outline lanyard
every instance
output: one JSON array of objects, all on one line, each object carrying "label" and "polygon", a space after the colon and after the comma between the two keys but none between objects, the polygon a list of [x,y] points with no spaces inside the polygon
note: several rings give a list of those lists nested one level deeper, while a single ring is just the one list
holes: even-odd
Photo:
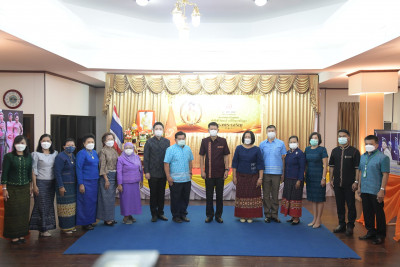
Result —
[{"label": "lanyard", "polygon": [[377,153],[377,149],[373,154],[368,156],[366,161],[364,169],[363,178],[366,178],[367,174],[367,166],[371,158],[372,159]]}]

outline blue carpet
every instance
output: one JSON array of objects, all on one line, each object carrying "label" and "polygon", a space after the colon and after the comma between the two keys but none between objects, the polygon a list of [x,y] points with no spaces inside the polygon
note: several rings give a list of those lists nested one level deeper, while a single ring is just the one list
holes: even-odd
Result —
[{"label": "blue carpet", "polygon": [[122,224],[122,217],[118,206],[116,210],[118,224],[113,227],[108,227],[100,223],[93,231],[89,231],[85,234],[64,252],[64,254],[100,254],[109,250],[156,250],[165,255],[214,255],[237,256],[261,256],[294,257],[337,258],[347,258],[360,259],[360,257],[325,227],[314,229],[306,225],[312,220],[312,216],[304,207],[300,225],[293,226],[285,222],[289,217],[280,216],[282,223],[264,223],[263,219],[257,219],[251,224],[239,222],[237,218],[233,217],[234,207],[225,205],[223,214],[224,224],[219,224],[214,221],[208,224],[204,223],[205,215],[205,206],[189,206],[188,211],[191,222],[178,224],[171,221],[169,207],[165,208],[169,221],[159,221],[155,223],[150,222],[150,212],[148,206],[144,206],[142,215],[135,216],[137,222],[131,225]]}]

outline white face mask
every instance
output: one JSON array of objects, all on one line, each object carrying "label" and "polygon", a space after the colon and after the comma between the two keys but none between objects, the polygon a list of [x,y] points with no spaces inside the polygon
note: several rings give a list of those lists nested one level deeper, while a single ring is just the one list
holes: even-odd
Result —
[{"label": "white face mask", "polygon": [[289,148],[293,150],[298,148],[298,143],[289,143]]},{"label": "white face mask", "polygon": [[17,151],[21,152],[25,150],[26,146],[25,144],[16,144],[15,147]]},{"label": "white face mask", "polygon": [[129,156],[133,154],[134,150],[133,152],[133,149],[126,149],[124,150],[125,154],[127,154]]},{"label": "white face mask", "polygon": [[90,143],[86,145],[85,148],[89,150],[93,150],[95,146],[95,144],[94,143]]},{"label": "white face mask", "polygon": [[214,137],[217,136],[218,131],[216,130],[209,130],[210,136]]},{"label": "white face mask", "polygon": [[42,148],[45,149],[49,149],[51,145],[51,143],[49,142],[42,142],[41,145]]},{"label": "white face mask", "polygon": [[114,146],[114,141],[113,140],[109,140],[111,141],[107,141],[105,144],[107,145],[105,146],[112,147]]},{"label": "white face mask", "polygon": [[155,129],[154,134],[156,137],[161,137],[163,134],[163,130],[156,130]]},{"label": "white face mask", "polygon": [[375,150],[375,146],[373,145],[365,145],[365,148],[367,152],[371,152]]},{"label": "white face mask", "polygon": [[338,138],[338,142],[340,145],[344,145],[347,144],[348,140],[347,141],[347,137],[340,137]]},{"label": "white face mask", "polygon": [[276,135],[276,133],[274,132],[268,132],[267,135],[269,139],[274,139]]},{"label": "white face mask", "polygon": [[184,140],[178,140],[178,142],[177,142],[179,146],[183,147],[184,145],[185,147],[186,141]]},{"label": "white face mask", "polygon": [[251,144],[251,139],[247,138],[244,139],[244,144],[248,145]]}]

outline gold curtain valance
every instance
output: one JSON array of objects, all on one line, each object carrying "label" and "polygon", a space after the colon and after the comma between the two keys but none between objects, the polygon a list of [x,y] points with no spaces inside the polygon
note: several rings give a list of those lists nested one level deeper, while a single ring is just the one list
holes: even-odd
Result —
[{"label": "gold curtain valance", "polygon": [[104,111],[108,110],[113,92],[124,93],[129,90],[139,94],[149,89],[153,94],[159,94],[165,91],[172,95],[180,93],[197,94],[201,93],[210,94],[253,94],[255,93],[268,94],[275,90],[280,93],[288,93],[291,89],[300,94],[310,93],[310,100],[312,107],[315,112],[319,113],[318,75],[269,75],[265,74],[255,75],[229,74],[201,75],[151,75],[121,74],[107,74]]}]

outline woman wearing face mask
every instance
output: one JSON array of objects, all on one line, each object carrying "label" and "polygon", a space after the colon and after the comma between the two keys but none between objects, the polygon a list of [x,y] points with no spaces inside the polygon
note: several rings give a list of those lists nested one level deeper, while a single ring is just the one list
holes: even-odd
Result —
[{"label": "woman wearing face mask", "polygon": [[54,150],[52,143],[52,137],[48,134],[44,134],[40,137],[36,151],[32,153],[32,171],[33,171],[32,175],[34,199],[34,205],[31,216],[30,223],[30,230],[38,230],[41,237],[50,237],[51,235],[49,231],[56,228],[56,224],[54,207],[55,189],[54,171],[53,170],[54,162],[58,152]]},{"label": "woman wearing face mask", "polygon": [[312,222],[307,225],[314,228],[319,228],[321,224],[321,219],[324,205],[326,193],[326,184],[327,162],[328,156],[326,148],[319,145],[322,143],[321,134],[314,132],[310,135],[309,140],[310,146],[305,149],[306,161],[306,180],[307,200],[312,202],[313,210],[314,217]]},{"label": "woman wearing face mask", "polygon": [[56,181],[56,188],[57,210],[60,230],[64,233],[71,234],[76,230],[75,225],[76,227],[76,183],[75,160],[75,156],[73,153],[75,150],[75,140],[71,138],[67,138],[64,142],[63,146],[64,150],[63,152],[59,153],[55,159],[54,168],[54,173]]},{"label": "woman wearing face mask", "polygon": [[15,244],[24,243],[25,241],[24,237],[29,234],[29,221],[30,199],[32,176],[32,159],[27,146],[27,138],[21,135],[15,138],[12,152],[8,153],[4,156],[1,183],[3,186],[4,208],[4,228],[3,237],[11,239],[11,243]]},{"label": "woman wearing face mask", "polygon": [[97,153],[94,149],[95,145],[95,136],[90,134],[83,137],[82,140],[84,147],[83,149],[79,151],[76,157],[76,173],[78,185],[76,221],[76,225],[82,225],[84,230],[94,230],[93,222],[94,224],[96,221],[97,200],[98,190],[98,186],[99,172],[98,167],[99,161]]},{"label": "woman wearing face mask", "polygon": [[139,156],[134,153],[134,147],[132,143],[129,142],[124,144],[124,150],[120,157],[118,158],[117,169],[118,191],[120,192],[120,203],[121,215],[124,215],[123,223],[127,224],[131,224],[136,221],[132,216],[132,214],[142,214],[141,204],[140,189],[143,185],[143,171],[141,163]]},{"label": "woman wearing face mask", "polygon": [[242,145],[237,146],[234,155],[232,162],[233,178],[233,182],[236,186],[236,190],[235,209],[234,216],[239,218],[242,223],[246,222],[251,223],[254,218],[262,218],[263,216],[261,192],[261,188],[264,168],[264,163],[262,154],[260,148],[254,145],[255,139],[254,133],[250,131],[246,131],[242,137]]},{"label": "woman wearing face mask", "polygon": [[300,223],[300,219],[302,212],[302,200],[304,181],[304,174],[306,162],[305,156],[303,152],[298,148],[298,136],[291,136],[289,139],[289,149],[286,156],[285,160],[284,181],[284,186],[281,205],[281,213],[286,216],[288,215],[292,217],[289,221],[292,225],[296,225]]},{"label": "woman wearing face mask", "polygon": [[112,226],[116,223],[115,218],[115,205],[116,189],[117,185],[116,180],[116,167],[118,158],[118,154],[114,147],[115,140],[114,135],[110,132],[106,132],[102,137],[103,147],[99,154],[99,164],[100,170],[99,187],[98,200],[97,215],[97,219],[104,220],[104,224],[107,226]]}]

